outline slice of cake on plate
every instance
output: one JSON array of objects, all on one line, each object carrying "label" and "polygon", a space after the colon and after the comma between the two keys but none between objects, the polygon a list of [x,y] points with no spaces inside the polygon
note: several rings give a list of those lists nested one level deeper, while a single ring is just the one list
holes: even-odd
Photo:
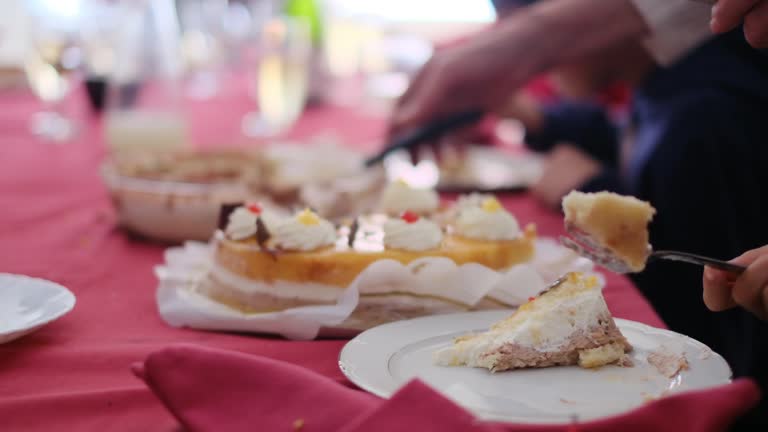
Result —
[{"label": "slice of cake on plate", "polygon": [[627,364],[625,353],[631,351],[631,347],[616,325],[605,303],[600,285],[594,276],[586,277],[579,273],[570,273],[557,285],[545,293],[523,305],[509,317],[493,325],[489,331],[457,338],[452,345],[434,353],[434,359],[437,364],[445,366],[464,366],[486,368],[494,372],[522,368],[536,368],[565,365],[577,365],[587,368],[597,367],[613,363]]},{"label": "slice of cake on plate", "polygon": [[655,209],[647,202],[631,197],[608,192],[588,193],[573,191],[563,198],[562,204],[565,215],[565,221],[568,231],[575,231],[583,233],[601,246],[605,248],[627,265],[631,271],[638,272],[643,270],[650,251],[648,227],[655,213]]}]

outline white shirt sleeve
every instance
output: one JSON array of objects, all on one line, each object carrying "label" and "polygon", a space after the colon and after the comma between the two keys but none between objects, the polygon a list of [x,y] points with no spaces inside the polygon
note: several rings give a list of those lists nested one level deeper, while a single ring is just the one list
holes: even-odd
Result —
[{"label": "white shirt sleeve", "polygon": [[645,47],[660,65],[669,65],[712,36],[709,27],[711,15],[711,6],[705,3],[691,0],[631,0],[648,24],[651,34],[645,41]]}]

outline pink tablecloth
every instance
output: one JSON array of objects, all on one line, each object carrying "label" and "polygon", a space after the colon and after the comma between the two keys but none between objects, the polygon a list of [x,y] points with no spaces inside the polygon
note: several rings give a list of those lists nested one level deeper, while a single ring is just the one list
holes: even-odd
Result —
[{"label": "pink tablecloth", "polygon": [[[115,228],[115,218],[96,169],[104,156],[98,127],[86,128],[76,142],[58,145],[37,141],[26,132],[26,121],[37,106],[25,94],[0,95],[0,272],[18,273],[49,279],[67,286],[78,297],[74,312],[33,334],[0,347],[0,430],[30,430],[175,431],[177,424],[145,386],[129,372],[130,363],[142,360],[151,352],[174,342],[186,342],[258,354],[298,364],[348,385],[337,365],[338,354],[345,340],[295,342],[272,338],[192,331],[168,327],[158,316],[154,296],[156,282],[151,269],[161,261],[163,247],[132,240]],[[316,131],[335,130],[352,143],[373,143],[384,127],[381,119],[367,118],[351,110],[328,108],[308,112],[297,128],[297,136],[306,136]],[[248,103],[214,102],[193,112],[196,136],[203,141],[225,143],[241,141],[236,132],[240,117],[248,108]],[[627,279],[610,275],[605,297],[616,316],[663,327],[663,323]],[[526,196],[513,196],[504,200],[522,222],[536,222],[542,235],[558,235],[562,223],[558,215],[542,209]]]}]

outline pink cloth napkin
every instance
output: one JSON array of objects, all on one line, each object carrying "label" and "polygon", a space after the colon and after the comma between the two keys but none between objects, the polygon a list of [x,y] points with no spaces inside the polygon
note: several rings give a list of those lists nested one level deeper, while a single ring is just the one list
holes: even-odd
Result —
[{"label": "pink cloth napkin", "polygon": [[294,365],[262,357],[189,345],[174,345],[149,355],[145,362],[134,366],[134,371],[152,390],[181,423],[190,431],[297,431],[388,432],[400,430],[455,432],[605,432],[612,431],[635,432],[675,432],[679,431],[710,432],[724,431],[734,420],[756,404],[760,397],[758,387],[751,380],[738,380],[722,387],[672,396],[648,404],[624,415],[576,425],[539,426],[491,423],[476,420],[472,415],[418,380],[412,381],[387,401],[363,392],[346,387],[328,378]]}]

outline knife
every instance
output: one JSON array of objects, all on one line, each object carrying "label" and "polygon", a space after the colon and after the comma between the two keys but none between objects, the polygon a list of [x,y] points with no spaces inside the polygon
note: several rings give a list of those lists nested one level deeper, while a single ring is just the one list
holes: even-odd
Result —
[{"label": "knife", "polygon": [[483,111],[479,110],[469,110],[434,119],[426,124],[407,132],[402,135],[397,137],[385,148],[381,151],[365,161],[365,167],[370,167],[379,164],[392,153],[397,151],[411,148],[426,141],[430,141],[438,138],[448,132],[470,125],[479,121],[484,115]]}]

